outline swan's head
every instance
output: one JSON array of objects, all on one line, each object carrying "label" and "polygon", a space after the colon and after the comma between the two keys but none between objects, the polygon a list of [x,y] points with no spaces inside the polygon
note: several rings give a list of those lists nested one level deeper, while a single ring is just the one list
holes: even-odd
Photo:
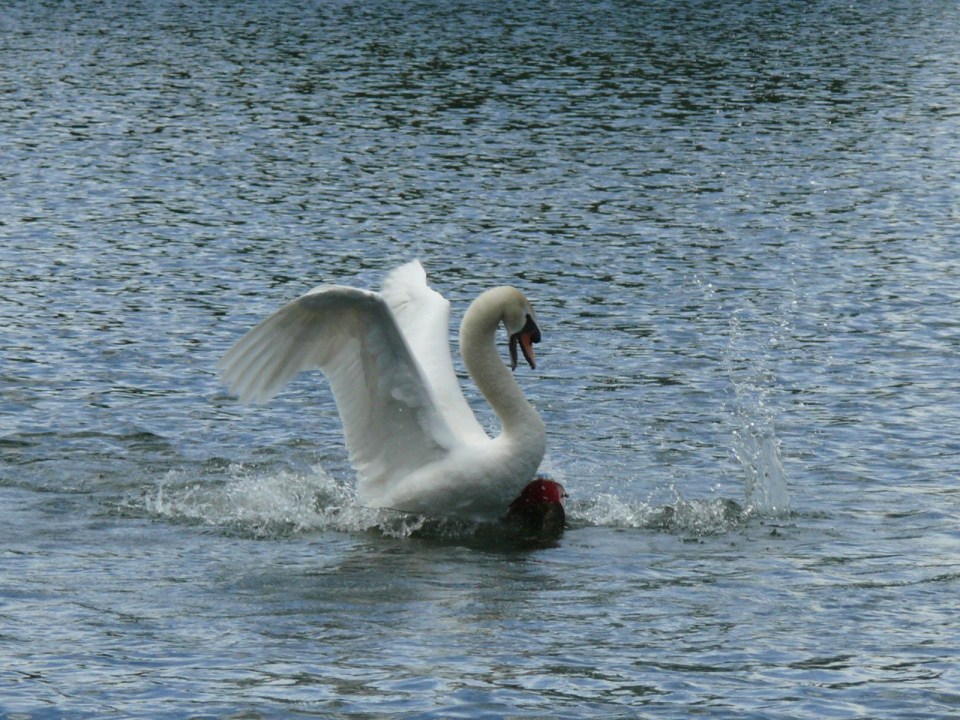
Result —
[{"label": "swan's head", "polygon": [[525,486],[521,493],[511,504],[505,520],[508,524],[516,527],[523,537],[541,542],[555,541],[562,533],[565,526],[565,517],[564,502],[568,494],[561,484],[540,475]]},{"label": "swan's head", "polygon": [[524,358],[531,368],[535,370],[536,364],[533,344],[541,342],[541,335],[532,307],[527,299],[520,291],[510,288],[512,292],[508,292],[502,318],[509,337],[509,346],[511,361],[511,368],[516,369],[518,362],[518,348],[522,353]]},{"label": "swan's head", "polygon": [[490,335],[495,333],[501,324],[505,327],[509,338],[509,347],[512,370],[517,368],[520,351],[531,368],[537,367],[532,345],[541,341],[541,335],[532,306],[523,293],[511,286],[501,286],[487,290],[476,298],[465,313],[460,329],[461,349],[469,370],[471,358],[477,355],[480,346],[489,342]]}]

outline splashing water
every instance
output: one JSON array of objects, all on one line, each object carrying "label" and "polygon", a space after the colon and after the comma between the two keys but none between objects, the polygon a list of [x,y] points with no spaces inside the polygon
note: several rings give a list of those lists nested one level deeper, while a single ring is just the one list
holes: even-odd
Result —
[{"label": "splashing water", "polygon": [[185,479],[179,471],[168,472],[156,489],[144,495],[139,504],[147,514],[168,520],[206,525],[258,538],[264,538],[324,530],[355,532],[377,530],[389,535],[406,536],[416,530],[422,521],[402,513],[357,505],[352,486],[336,482],[319,467],[305,473],[286,471],[252,471],[239,464],[227,468],[228,478],[220,483]]},{"label": "splashing water", "polygon": [[[170,522],[207,526],[228,534],[265,539],[322,531],[357,533],[370,532],[393,538],[423,538],[459,542],[482,541],[491,536],[490,526],[448,518],[429,518],[388,509],[372,508],[357,504],[352,484],[335,481],[320,466],[305,472],[251,469],[238,464],[227,467],[227,479],[218,482],[188,477],[181,471],[169,471],[154,489],[124,503],[123,511],[144,514]],[[631,502],[607,493],[593,498],[572,499],[567,506],[570,527],[589,526],[655,530],[674,534],[703,536],[727,532],[741,522],[745,514],[737,503],[729,499],[687,500],[677,494],[674,502],[659,505],[647,502]]]},{"label": "splashing water", "polygon": [[227,468],[228,479],[212,483],[209,479],[185,479],[180,472],[169,472],[155,489],[125,503],[121,510],[130,513],[142,513],[168,521],[208,526],[225,533],[258,539],[269,539],[314,532],[333,531],[352,533],[372,533],[387,537],[430,539],[496,546],[503,543],[499,525],[479,523],[456,518],[430,517],[389,509],[364,506],[357,503],[353,484],[337,482],[318,466],[307,472],[293,472],[286,470],[251,470],[239,464]]},{"label": "splashing water", "polygon": [[657,505],[645,502],[629,502],[610,494],[602,494],[593,500],[582,500],[571,503],[568,516],[573,524],[657,530],[674,534],[701,536],[720,534],[731,530],[741,522],[744,516],[742,508],[733,500],[721,498],[713,499],[684,499],[678,495],[671,504]]},{"label": "splashing water", "polygon": [[[786,475],[781,456],[780,441],[775,432],[774,414],[767,399],[777,386],[775,376],[768,370],[766,356],[763,351],[747,354],[743,348],[756,349],[758,343],[747,341],[740,319],[741,312],[735,312],[730,319],[731,336],[725,359],[734,395],[733,410],[736,426],[732,431],[733,451],[744,471],[744,493],[747,513],[776,517],[790,513],[790,506]],[[767,342],[776,343],[783,332],[782,326]]]},{"label": "splashing water", "polygon": [[789,495],[787,489],[786,477],[780,454],[779,443],[772,426],[758,426],[752,422],[745,427],[734,431],[734,451],[744,470],[746,511],[764,515],[777,516],[789,513]]}]

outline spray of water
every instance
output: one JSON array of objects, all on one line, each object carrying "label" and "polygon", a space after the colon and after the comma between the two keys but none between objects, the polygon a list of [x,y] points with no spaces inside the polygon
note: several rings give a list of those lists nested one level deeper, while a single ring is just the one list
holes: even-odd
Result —
[{"label": "spray of water", "polygon": [[774,413],[768,400],[777,387],[775,376],[768,370],[768,356],[756,343],[746,339],[741,320],[741,312],[734,312],[730,321],[730,338],[725,358],[728,373],[733,391],[733,400],[730,407],[734,422],[732,433],[733,451],[743,470],[746,512],[773,517],[789,514],[790,504],[786,474],[782,460],[780,442],[776,434]]},{"label": "spray of water", "polygon": [[230,465],[221,480],[189,478],[183,471],[169,471],[154,489],[145,493],[136,503],[149,515],[171,521],[215,527],[222,531],[262,538],[325,530],[356,532],[377,530],[390,535],[405,536],[417,530],[418,519],[400,513],[361,506],[356,503],[352,486],[335,481],[318,466],[306,472],[258,468],[252,469],[239,465]]},{"label": "spray of water", "polygon": [[674,501],[668,504],[628,501],[611,494],[601,494],[595,498],[573,501],[568,511],[568,518],[573,526],[584,525],[655,530],[679,535],[699,537],[720,534],[730,531],[743,521],[743,509],[735,502],[729,499],[685,499],[678,495]]}]

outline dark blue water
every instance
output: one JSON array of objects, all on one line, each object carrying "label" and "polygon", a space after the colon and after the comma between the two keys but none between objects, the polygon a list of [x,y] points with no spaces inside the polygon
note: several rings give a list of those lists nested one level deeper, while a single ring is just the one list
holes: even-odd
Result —
[{"label": "dark blue water", "polygon": [[[246,717],[946,718],[960,713],[958,590],[960,586],[960,401],[960,250],[960,9],[952,2],[440,2],[13,2],[0,7],[0,716],[15,717]],[[482,288],[515,283],[534,301],[544,334],[537,371],[517,376],[549,427],[546,469],[570,491],[570,527],[558,547],[527,551],[498,549],[463,530],[356,505],[334,404],[320,375],[303,376],[266,407],[240,407],[217,383],[213,365],[235,339],[281,304],[323,281],[376,287],[389,268],[416,256],[453,307],[454,324]],[[484,424],[496,425],[472,386],[464,386]]]}]

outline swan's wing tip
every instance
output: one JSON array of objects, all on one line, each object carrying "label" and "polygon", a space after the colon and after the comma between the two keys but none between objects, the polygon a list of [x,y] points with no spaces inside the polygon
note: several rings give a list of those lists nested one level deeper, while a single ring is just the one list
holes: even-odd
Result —
[{"label": "swan's wing tip", "polygon": [[426,276],[426,272],[420,260],[415,258],[395,268],[388,273],[388,277],[395,275],[408,275],[412,277],[422,278],[425,282]]},{"label": "swan's wing tip", "polygon": [[419,260],[415,259],[391,270],[385,278],[382,287],[385,295],[390,296],[409,295],[416,291],[428,288],[426,272]]}]

